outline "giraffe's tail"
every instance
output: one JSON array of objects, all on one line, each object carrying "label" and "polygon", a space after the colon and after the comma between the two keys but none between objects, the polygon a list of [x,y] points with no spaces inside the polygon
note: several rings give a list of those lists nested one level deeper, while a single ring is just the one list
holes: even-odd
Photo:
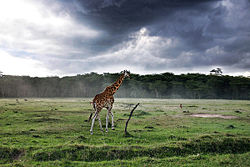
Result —
[{"label": "giraffe's tail", "polygon": [[90,122],[91,119],[93,114],[96,109],[94,108],[96,108],[96,104],[94,102],[90,102],[90,104],[93,104],[94,111],[92,112],[91,113],[88,120]]},{"label": "giraffe's tail", "polygon": [[92,117],[93,113],[93,112],[92,112],[89,117],[88,121],[89,123]]}]

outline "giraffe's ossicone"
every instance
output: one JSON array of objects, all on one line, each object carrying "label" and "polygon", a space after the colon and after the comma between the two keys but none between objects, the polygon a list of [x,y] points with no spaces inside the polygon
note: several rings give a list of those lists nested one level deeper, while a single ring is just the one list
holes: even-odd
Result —
[{"label": "giraffe's ossicone", "polygon": [[112,130],[114,130],[114,115],[112,111],[111,112],[113,105],[114,101],[114,97],[113,96],[117,90],[118,90],[122,83],[125,77],[129,77],[130,73],[129,71],[125,70],[124,70],[116,82],[109,86],[105,88],[105,90],[101,93],[96,95],[93,100],[92,102],[94,110],[94,115],[93,119],[92,117],[93,114],[92,112],[89,118],[89,122],[91,118],[92,118],[92,122],[90,131],[92,135],[93,133],[93,128],[96,117],[98,118],[101,131],[103,131],[101,121],[99,114],[103,108],[106,108],[108,110],[106,118],[106,132],[108,132],[108,128],[109,116],[110,113],[112,120]]}]

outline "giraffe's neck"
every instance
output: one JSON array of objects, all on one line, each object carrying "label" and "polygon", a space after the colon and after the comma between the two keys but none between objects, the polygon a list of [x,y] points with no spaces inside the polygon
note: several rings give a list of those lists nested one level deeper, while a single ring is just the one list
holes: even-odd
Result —
[{"label": "giraffe's neck", "polygon": [[108,90],[112,95],[115,94],[116,91],[118,90],[122,83],[125,77],[123,73],[117,80],[117,81],[113,83],[113,84],[106,88],[106,91],[108,88]]}]

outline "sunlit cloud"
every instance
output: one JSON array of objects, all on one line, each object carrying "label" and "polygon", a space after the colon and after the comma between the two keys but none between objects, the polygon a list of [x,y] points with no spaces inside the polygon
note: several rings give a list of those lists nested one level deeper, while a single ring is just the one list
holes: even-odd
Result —
[{"label": "sunlit cloud", "polygon": [[1,55],[0,59],[0,63],[1,71],[3,71],[3,74],[8,75],[22,75],[26,74],[32,76],[41,76],[45,77],[47,76],[51,76],[51,74],[58,74],[58,71],[49,71],[48,69],[44,68],[42,63],[38,61],[28,58],[21,58],[12,56],[6,52],[0,49],[0,55]]},{"label": "sunlit cloud", "polygon": [[[70,42],[76,38],[80,38],[83,40],[88,40],[96,37],[101,33],[86,25],[80,24],[66,12],[62,10],[60,13],[55,13],[52,8],[61,8],[55,3],[51,3],[50,9],[43,1],[19,0],[10,0],[6,1],[0,1],[0,49],[4,49],[10,56],[18,58],[28,58],[32,61],[43,61],[43,63],[50,60],[51,57],[64,58],[73,54],[83,54],[84,50],[74,46],[74,44]],[[28,70],[27,73],[23,73],[23,75],[31,75]],[[22,73],[17,69],[12,69],[12,71],[16,70],[20,74]],[[7,73],[10,73],[7,68]],[[36,74],[40,76],[40,73]],[[3,72],[4,70],[0,67]]]}]

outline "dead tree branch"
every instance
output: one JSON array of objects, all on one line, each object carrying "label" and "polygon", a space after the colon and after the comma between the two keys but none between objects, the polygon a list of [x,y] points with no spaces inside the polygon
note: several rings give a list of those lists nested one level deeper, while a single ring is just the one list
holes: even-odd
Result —
[{"label": "dead tree branch", "polygon": [[135,106],[131,111],[128,119],[125,126],[125,136],[128,136],[130,134],[127,132],[127,128],[129,121],[131,118],[134,111],[137,107],[139,104],[140,103],[136,104]]}]

